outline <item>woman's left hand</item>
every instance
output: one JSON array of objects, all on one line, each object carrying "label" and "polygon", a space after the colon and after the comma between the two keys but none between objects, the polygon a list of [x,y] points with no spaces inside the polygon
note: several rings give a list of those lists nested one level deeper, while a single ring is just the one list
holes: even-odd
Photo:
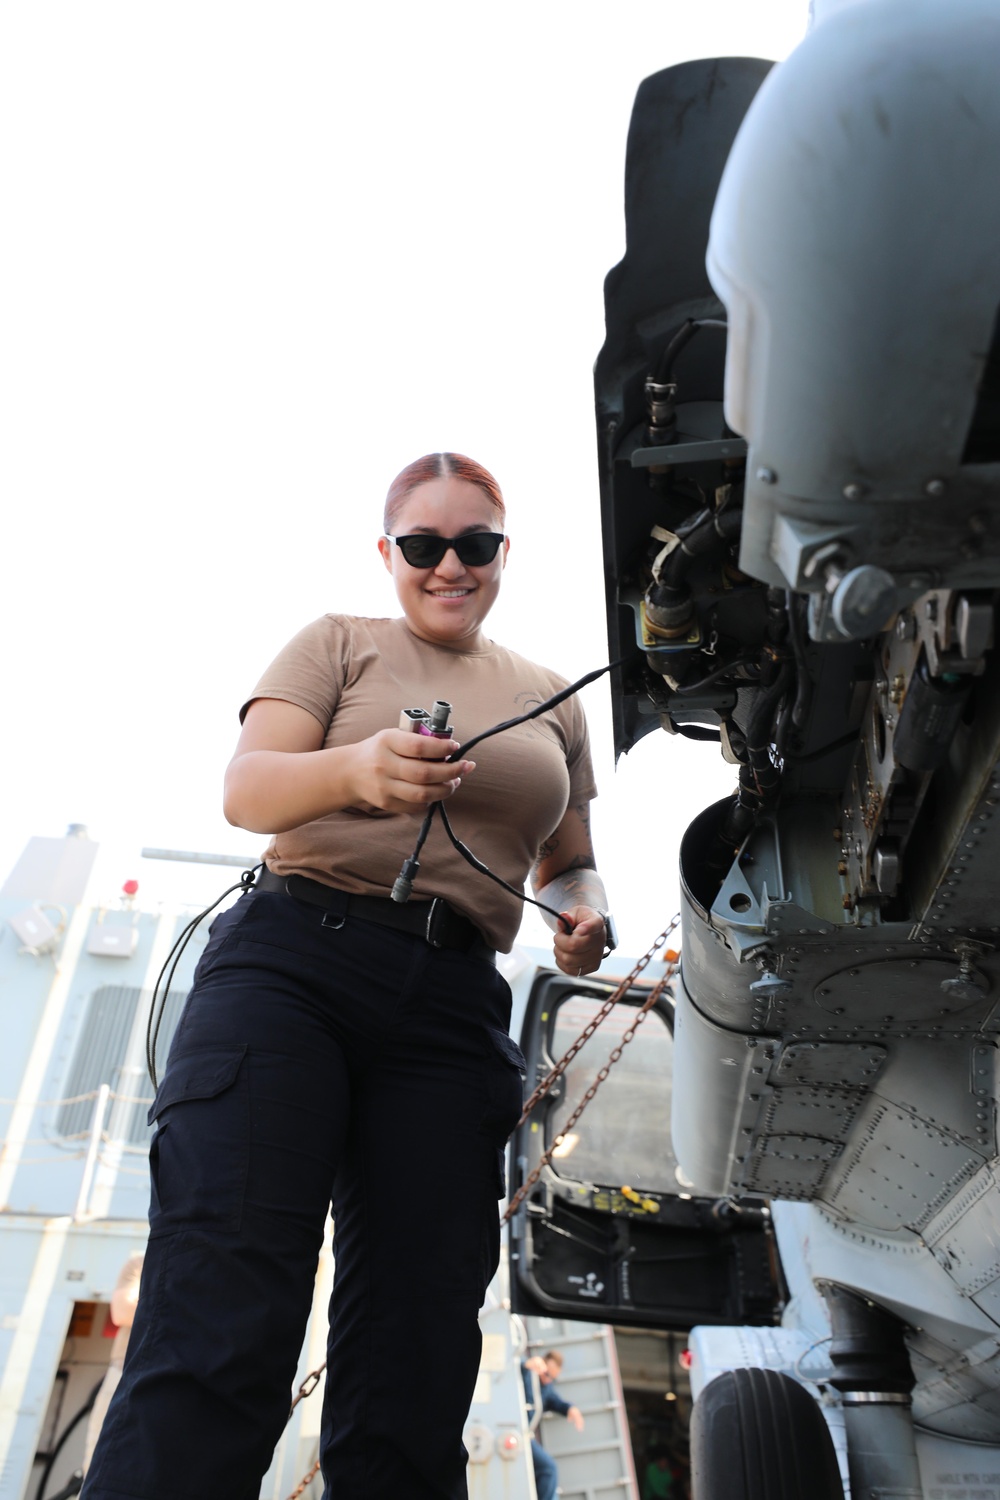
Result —
[{"label": "woman's left hand", "polygon": [[606,925],[602,915],[589,906],[578,905],[562,913],[563,918],[571,925],[572,931],[567,933],[561,926],[554,936],[554,954],[558,968],[568,975],[576,977],[596,970],[602,962],[606,940]]}]

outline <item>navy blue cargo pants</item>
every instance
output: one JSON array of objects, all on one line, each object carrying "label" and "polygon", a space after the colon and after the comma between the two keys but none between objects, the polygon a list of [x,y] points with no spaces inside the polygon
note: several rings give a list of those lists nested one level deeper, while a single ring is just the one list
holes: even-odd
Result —
[{"label": "navy blue cargo pants", "polygon": [[285,1423],[331,1198],[335,1222],[335,1272],[322,1443],[323,1471],[329,1500],[463,1500],[467,1493],[462,1435],[480,1358],[479,1308],[498,1261],[502,1147],[521,1110],[523,1060],[508,1036],[511,991],[487,958],[431,948],[422,938],[320,909],[285,894],[254,891],[215,921],[152,1110],[150,1240],[124,1373],[82,1493],[89,1500],[254,1500]]}]

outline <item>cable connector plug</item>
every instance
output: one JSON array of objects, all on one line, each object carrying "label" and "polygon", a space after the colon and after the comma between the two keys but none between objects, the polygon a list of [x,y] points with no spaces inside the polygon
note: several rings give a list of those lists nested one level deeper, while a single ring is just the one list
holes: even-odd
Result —
[{"label": "cable connector plug", "polygon": [[419,871],[419,860],[411,856],[404,863],[400,873],[392,887],[391,898],[394,902],[403,903],[408,901],[412,893],[413,883]]}]

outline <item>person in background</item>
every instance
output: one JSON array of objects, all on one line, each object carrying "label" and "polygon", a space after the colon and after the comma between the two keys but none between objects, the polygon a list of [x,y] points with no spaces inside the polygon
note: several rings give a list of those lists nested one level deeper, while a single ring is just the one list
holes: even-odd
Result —
[{"label": "person in background", "polygon": [[[579,1433],[583,1431],[585,1423],[579,1408],[564,1400],[554,1388],[563,1366],[563,1357],[557,1350],[551,1350],[543,1356],[532,1357],[522,1363],[522,1374],[524,1382],[529,1426],[533,1424],[535,1417],[534,1384],[531,1377],[533,1373],[537,1374],[541,1389],[542,1412],[554,1412],[566,1418]],[[542,1446],[532,1431],[531,1443],[535,1480],[538,1500],[556,1500],[558,1481],[558,1470],[554,1459]]]},{"label": "person in background", "polygon": [[107,1372],[94,1400],[87,1426],[82,1473],[86,1475],[112,1397],[121,1379],[131,1329],[138,1300],[140,1281],[144,1258],[143,1253],[134,1253],[124,1263],[111,1299],[110,1316],[117,1329],[113,1343]]},{"label": "person in background", "polygon": [[650,1455],[650,1461],[645,1472],[642,1495],[642,1500],[667,1500],[674,1495],[674,1477],[666,1449],[654,1449]]}]

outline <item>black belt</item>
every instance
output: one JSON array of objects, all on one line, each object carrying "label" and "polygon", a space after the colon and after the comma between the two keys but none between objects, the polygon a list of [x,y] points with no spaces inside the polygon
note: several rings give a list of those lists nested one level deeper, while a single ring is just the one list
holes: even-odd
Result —
[{"label": "black belt", "polygon": [[397,903],[388,898],[349,893],[302,875],[278,876],[265,867],[255,878],[254,888],[261,891],[287,894],[340,916],[343,922],[349,916],[417,935],[434,947],[454,949],[492,960],[494,956],[478,928],[441,898],[411,903]]}]

